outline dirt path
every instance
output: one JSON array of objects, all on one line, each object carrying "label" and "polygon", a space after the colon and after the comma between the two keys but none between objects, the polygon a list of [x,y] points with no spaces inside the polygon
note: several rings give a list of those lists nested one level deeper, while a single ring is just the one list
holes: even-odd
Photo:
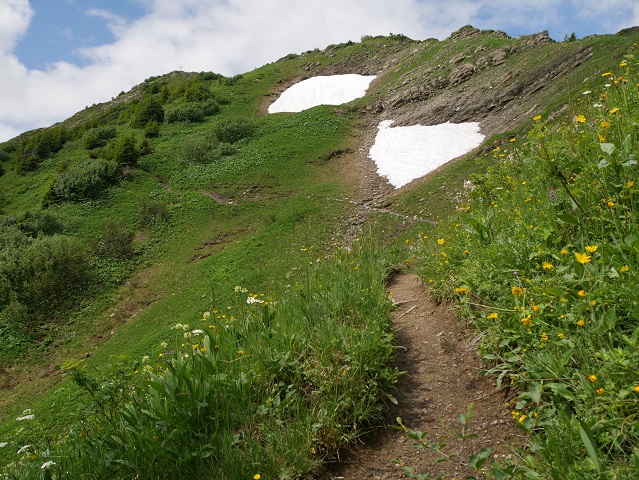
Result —
[{"label": "dirt path", "polygon": [[[515,428],[504,393],[495,391],[494,382],[487,378],[478,378],[479,360],[467,328],[446,305],[439,305],[430,300],[416,276],[411,274],[399,274],[388,287],[398,308],[393,315],[396,342],[400,347],[396,359],[399,369],[406,372],[399,381],[395,395],[398,401],[389,411],[385,427],[361,439],[360,443],[341,453],[339,461],[329,466],[329,473],[324,479],[370,480],[399,479],[402,475],[400,463],[415,467],[416,472],[431,472],[433,479],[439,472],[446,472],[446,478],[464,478],[474,472],[454,462],[435,463],[440,454],[427,450],[416,450],[410,446],[414,443],[402,432],[388,427],[396,423],[395,418],[400,416],[407,427],[428,433],[428,444],[446,437],[448,446],[444,451],[461,450],[460,459],[466,461],[472,452],[488,447],[495,456],[510,455],[510,445],[523,442],[522,432]],[[477,437],[465,441],[462,445],[455,434],[461,431],[458,415],[465,412],[471,402],[475,415],[469,425]]]}]

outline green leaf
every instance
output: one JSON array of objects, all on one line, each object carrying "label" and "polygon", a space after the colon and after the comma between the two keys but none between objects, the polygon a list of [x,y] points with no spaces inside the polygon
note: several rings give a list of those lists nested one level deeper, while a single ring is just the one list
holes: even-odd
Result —
[{"label": "green leaf", "polygon": [[596,449],[593,435],[588,424],[579,419],[579,433],[583,443],[589,456],[592,461],[597,473],[602,473],[602,468],[601,463]]},{"label": "green leaf", "polygon": [[483,448],[478,452],[472,454],[468,462],[471,467],[477,470],[481,469],[481,468],[490,455],[491,451],[489,448]]},{"label": "green leaf", "polygon": [[605,153],[609,155],[610,155],[614,152],[616,148],[614,144],[610,143],[601,143],[600,146],[601,150]]},{"label": "green leaf", "polygon": [[615,308],[612,308],[605,313],[603,317],[603,323],[609,330],[613,329],[616,323],[616,312]]},{"label": "green leaf", "polygon": [[569,214],[561,214],[557,215],[558,220],[562,221],[561,222],[570,224],[575,225],[579,225],[579,221],[576,217]]}]

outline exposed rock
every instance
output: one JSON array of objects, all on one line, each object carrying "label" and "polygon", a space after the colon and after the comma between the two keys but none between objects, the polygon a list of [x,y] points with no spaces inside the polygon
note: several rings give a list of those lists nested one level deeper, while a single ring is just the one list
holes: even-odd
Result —
[{"label": "exposed rock", "polygon": [[456,85],[466,80],[472,76],[476,70],[475,64],[470,63],[466,63],[451,71],[449,78],[449,85]]},{"label": "exposed rock", "polygon": [[451,65],[457,64],[458,63],[464,60],[466,57],[464,53],[458,53],[460,54],[456,55],[449,59],[448,63]]}]

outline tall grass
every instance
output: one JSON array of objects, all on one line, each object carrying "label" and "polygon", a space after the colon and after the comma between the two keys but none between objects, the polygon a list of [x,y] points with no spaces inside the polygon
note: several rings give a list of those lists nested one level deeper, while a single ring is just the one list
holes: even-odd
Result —
[{"label": "tall grass", "polygon": [[425,232],[412,244],[421,260],[421,275],[438,295],[457,298],[462,311],[482,333],[481,351],[487,371],[497,376],[499,385],[512,384],[520,393],[512,405],[514,421],[529,435],[528,455],[521,460],[520,471],[532,478],[625,478],[639,474],[639,322],[636,293],[639,282],[639,222],[638,213],[639,94],[635,46],[614,71],[601,72],[593,84],[585,86],[558,121],[534,116],[527,139],[514,138],[495,146],[491,154],[499,163],[466,183],[467,195],[452,219],[433,231]]},{"label": "tall grass", "polygon": [[[145,356],[127,370],[131,362],[114,363],[113,374],[107,381],[94,378],[80,363],[68,366],[77,384],[87,392],[83,419],[55,440],[23,449],[5,472],[11,478],[40,478],[44,471],[49,478],[63,479],[100,478],[221,478],[295,478],[314,469],[346,442],[361,433],[382,414],[385,399],[394,400],[390,394],[399,372],[389,364],[393,351],[390,323],[391,302],[383,286],[393,259],[359,247],[352,252],[341,250],[317,263],[314,253],[308,252],[311,265],[304,281],[294,285],[278,300],[237,285],[234,303],[203,314],[190,325],[176,324],[172,329],[173,341],[161,343],[159,354]],[[5,448],[21,449],[18,432]],[[23,426],[38,419],[26,419],[16,423]]]}]

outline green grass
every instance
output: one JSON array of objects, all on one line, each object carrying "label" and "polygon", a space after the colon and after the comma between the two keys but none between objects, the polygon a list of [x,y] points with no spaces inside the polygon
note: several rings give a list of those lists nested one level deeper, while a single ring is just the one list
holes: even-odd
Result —
[{"label": "green grass", "polygon": [[582,89],[558,124],[548,123],[539,115],[528,137],[488,153],[499,162],[473,178],[473,184],[458,204],[459,212],[427,236],[420,236],[412,243],[420,263],[420,274],[437,295],[457,299],[461,313],[483,334],[481,352],[488,372],[497,376],[499,384],[514,384],[520,393],[512,405],[514,420],[529,438],[519,469],[521,474],[530,478],[631,478],[637,474],[638,453],[639,379],[636,372],[639,325],[633,291],[637,282],[639,225],[636,218],[637,144],[636,120],[639,107],[636,58],[633,51],[613,70],[599,72],[600,78]]},{"label": "green grass", "polygon": [[[0,400],[0,465],[19,478],[193,478],[301,477],[378,419],[398,373],[390,366],[393,349],[384,279],[409,251],[433,294],[458,299],[461,310],[487,335],[482,351],[490,371],[523,391],[514,409],[537,454],[524,457],[522,473],[560,478],[579,478],[597,471],[610,475],[632,471],[636,388],[627,365],[636,365],[634,303],[637,240],[631,155],[636,153],[636,80],[610,88],[604,100],[611,126],[602,130],[602,111],[590,108],[607,77],[592,77],[592,64],[608,64],[630,40],[612,36],[548,46],[508,57],[508,67],[524,69],[544,56],[569,55],[592,43],[593,58],[548,86],[540,113],[554,111],[577,85],[595,91],[592,97],[572,96],[569,115],[585,115],[587,123],[528,122],[485,143],[492,149],[477,162],[470,155],[447,166],[414,187],[389,199],[388,211],[373,211],[366,225],[370,244],[350,252],[337,249],[356,206],[349,202],[355,189],[341,177],[329,153],[350,147],[359,112],[405,77],[443,62],[463,50],[473,62],[481,54],[476,47],[518,44],[519,40],[479,35],[453,45],[433,40],[422,43],[396,37],[375,37],[291,56],[232,80],[182,72],[148,80],[114,104],[94,105],[67,121],[70,129],[111,125],[122,135],[143,136],[129,125],[146,91],[165,89],[171,105],[183,101],[182,92],[192,85],[204,85],[221,101],[221,111],[196,123],[162,124],[158,137],[149,139],[153,152],[141,158],[121,181],[87,202],[58,204],[47,209],[61,221],[64,233],[96,249],[94,279],[82,296],[40,316],[11,362],[0,370],[5,381],[16,383]],[[273,92],[304,76],[307,63],[339,68],[361,65],[372,59],[400,59],[373,94],[341,108],[318,107],[296,114],[261,115]],[[79,136],[29,174],[16,175],[6,161],[0,183],[4,213],[15,216],[38,209],[49,184],[59,172],[89,157]],[[131,258],[104,258],[97,254],[105,220],[112,218],[136,234]],[[256,127],[252,135],[236,142],[226,155],[216,153],[215,124],[243,117]],[[151,200],[166,208],[169,218],[148,224],[140,213]],[[551,165],[559,164],[586,214],[572,204]],[[584,267],[573,259],[588,245],[599,246]],[[558,203],[548,204],[549,182],[553,179]],[[190,155],[209,141],[212,147],[195,161]],[[248,292],[271,305],[246,302]],[[475,191],[464,190],[464,180],[474,179]],[[40,469],[48,459],[56,462],[55,469]],[[171,330],[177,323],[191,325],[189,330]],[[34,420],[15,421],[31,411]],[[512,294],[513,285],[522,288],[522,296]],[[203,333],[190,333],[199,325],[206,326]],[[519,322],[530,314],[534,325]],[[528,142],[524,131],[535,126]],[[32,445],[18,456],[19,447]]]}]

